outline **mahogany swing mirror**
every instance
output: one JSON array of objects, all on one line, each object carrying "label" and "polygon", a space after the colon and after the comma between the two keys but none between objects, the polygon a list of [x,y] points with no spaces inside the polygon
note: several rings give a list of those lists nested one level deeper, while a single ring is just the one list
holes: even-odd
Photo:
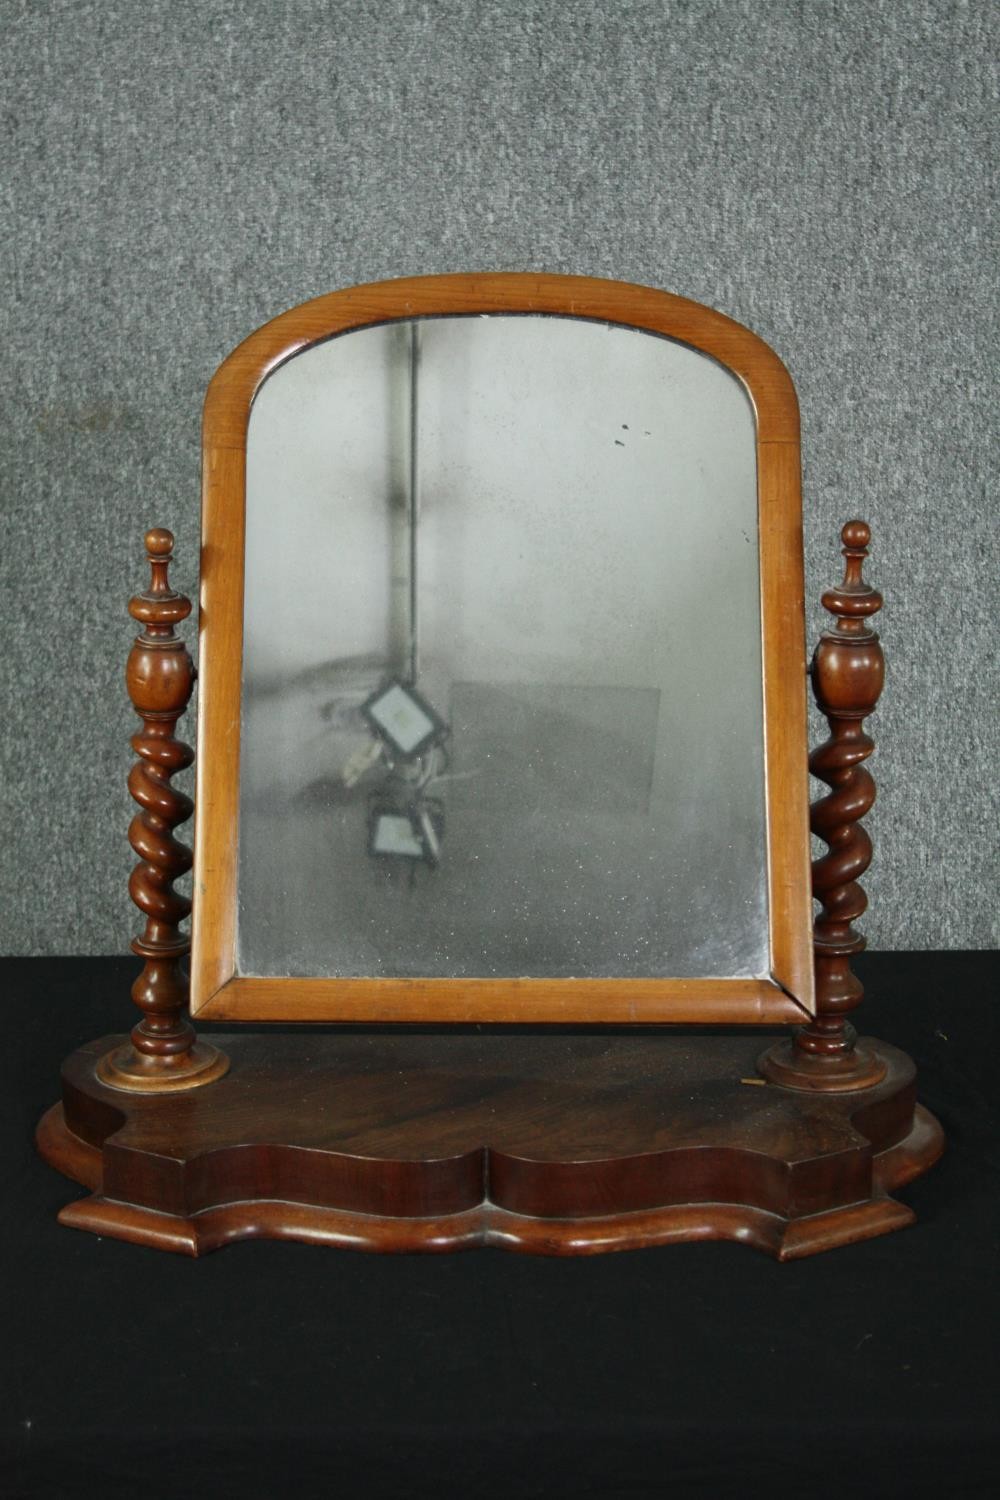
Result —
[{"label": "mahogany swing mirror", "polygon": [[[849,966],[870,847],[858,821],[873,796],[862,723],[881,689],[881,650],[867,622],[882,600],[861,578],[868,528],[845,526],[846,579],[823,600],[837,619],[815,655],[814,689],[833,731],[812,766],[833,788],[812,823],[832,848],[812,874],[824,903],[813,945],[798,415],[790,377],[766,344],[721,314],[659,291],[584,278],[498,274],[420,278],[336,292],[275,319],[237,348],[211,381],[205,408],[193,942],[188,998],[181,972],[187,903],[172,886],[189,861],[171,832],[191,811],[169,780],[187,757],[172,730],[192,688],[188,657],[173,628],[190,607],[168,587],[169,533],[148,534],[154,584],[131,607],[145,627],[130,660],[130,690],[145,727],[137,739],[134,897],[148,917],[134,997],[145,1013],[130,1042],[88,1053],[42,1134],[43,1151],[66,1171],[67,1139],[87,1142],[101,1191],[63,1213],[67,1221],[195,1252],[255,1232],[398,1249],[486,1243],[576,1251],[726,1234],[790,1256],[894,1227],[912,1216],[886,1192],[935,1158],[941,1131],[911,1098],[912,1064],[883,1044],[858,1045],[844,1017],[861,996]],[[523,1034],[386,1035],[395,1022],[585,1026],[800,1024],[796,1037],[759,1052],[750,1036]],[[196,1040],[182,1010],[203,1021],[382,1025],[361,1050],[342,1034],[308,1046],[293,1035]],[[108,1103],[148,1135],[117,1194],[108,1188]],[[165,1133],[184,1166],[173,1199],[140,1170]],[[854,1160],[840,1159],[861,1114],[876,1120]],[[205,1151],[216,1155],[218,1180],[191,1193]],[[708,1103],[720,1086],[732,1096],[719,1115]],[[829,1139],[815,1142],[817,1097]]]}]

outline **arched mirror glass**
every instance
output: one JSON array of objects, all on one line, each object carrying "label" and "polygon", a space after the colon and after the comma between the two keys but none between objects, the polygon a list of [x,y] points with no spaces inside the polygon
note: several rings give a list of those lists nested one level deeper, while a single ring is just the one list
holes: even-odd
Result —
[{"label": "arched mirror glass", "polygon": [[562,316],[503,316],[411,319],[340,334],[285,362],[261,386],[249,419],[246,468],[246,546],[236,971],[249,976],[765,976],[769,959],[755,420],[743,384],[716,360],[677,341],[629,328]]}]

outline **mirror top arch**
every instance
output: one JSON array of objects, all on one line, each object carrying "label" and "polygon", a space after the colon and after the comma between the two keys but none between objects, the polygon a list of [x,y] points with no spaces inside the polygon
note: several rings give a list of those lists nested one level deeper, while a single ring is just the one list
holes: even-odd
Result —
[{"label": "mirror top arch", "polygon": [[790,375],[776,353],[752,331],[718,311],[678,295],[632,283],[580,276],[521,272],[454,273],[387,280],[332,292],[301,304],[267,322],[247,338],[223,361],[208,387],[204,411],[203,433],[205,446],[245,449],[249,412],[258,389],[281,364],[315,344],[335,335],[389,321],[422,317],[515,313],[548,314],[612,323],[663,335],[696,348],[730,369],[744,384],[755,409],[758,443],[799,444],[798,402]]}]

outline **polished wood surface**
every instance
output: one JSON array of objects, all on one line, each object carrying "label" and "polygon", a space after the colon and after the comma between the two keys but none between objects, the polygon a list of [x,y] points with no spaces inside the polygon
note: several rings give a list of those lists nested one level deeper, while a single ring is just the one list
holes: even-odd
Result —
[{"label": "polished wood surface", "polygon": [[500,1024],[551,1023],[656,1024],[675,1011],[683,1017],[696,1014],[703,1025],[800,1024],[806,1015],[801,1005],[767,979],[698,980],[694,979],[651,980],[481,979],[361,979],[337,982],[297,978],[266,978],[249,976],[229,982],[197,1012],[201,1021],[270,1021],[281,1015],[297,1022],[330,1021],[331,995],[335,995],[338,1022],[412,1022],[414,1018],[466,1025],[486,1019]]},{"label": "polished wood surface", "polygon": [[879,1086],[859,1094],[816,1097],[763,1084],[754,1074],[753,1036],[506,1034],[448,1034],[227,1036],[232,1071],[212,1088],[174,1096],[129,1096],[103,1086],[94,1069],[111,1039],[82,1048],[68,1059],[63,1071],[63,1102],[44,1116],[37,1138],[46,1160],[92,1192],[60,1213],[65,1225],[194,1256],[241,1239],[270,1236],[359,1249],[444,1251],[480,1245],[551,1254],[580,1254],[697,1239],[733,1238],[785,1260],[877,1235],[913,1222],[912,1211],[888,1195],[931,1165],[943,1147],[940,1126],[915,1103],[913,1066],[903,1054],[883,1046],[888,1071]]},{"label": "polished wood surface", "polygon": [[812,866],[812,891],[822,906],[815,920],[816,1016],[791,1039],[768,1050],[759,1062],[763,1076],[786,1087],[810,1090],[852,1090],[873,1086],[885,1075],[887,1066],[881,1050],[858,1044],[854,1028],[846,1019],[860,1002],[864,990],[851,967],[851,957],[864,949],[865,939],[852,925],[867,908],[867,897],[858,882],[873,858],[871,839],[860,822],[875,801],[875,782],[864,764],[875,744],[864,730],[864,720],[876,707],[884,681],[884,658],[878,635],[866,623],[883,607],[882,595],[862,578],[871,537],[869,525],[857,519],[844,525],[841,535],[846,572],[840,585],[823,593],[822,604],[836,619],[835,627],[823,632],[810,667],[815,700],[830,724],[830,736],[810,755],[809,770],[832,789],[812,807],[811,829],[829,848]]},{"label": "polished wood surface", "polygon": [[132,998],[143,1014],[127,1043],[102,1058],[98,1068],[105,1081],[120,1089],[144,1091],[187,1089],[213,1081],[226,1070],[226,1058],[210,1045],[198,1042],[186,1014],[189,983],[181,965],[191,946],[181,924],[191,912],[191,900],[174,889],[174,881],[192,867],[191,851],[172,832],[192,815],[193,801],[171,784],[172,776],[192,763],[193,751],[175,736],[174,730],[190,699],[195,676],[193,661],[174,628],[191,614],[191,600],[171,588],[168,575],[175,540],[168,530],[157,528],[146,533],[145,544],[152,575],[149,590],[130,599],[129,612],[143,627],[129,654],[126,673],[129,695],[143,726],[130,740],[138,759],[128,778],[129,791],[140,809],[129,827],[129,841],[139,860],[129,881],[130,895],[146,919],[144,932],[130,944],[145,963],[132,988]]},{"label": "polished wood surface", "polygon": [[[529,273],[484,273],[395,280],[332,293],[287,312],[254,333],[221,366],[209,387],[204,414],[198,789],[195,846],[198,894],[193,927],[192,1011],[208,1019],[578,1021],[784,1022],[805,1019],[814,1008],[809,865],[804,619],[798,408],[790,377],[776,354],[754,334],[718,312],[665,292],[611,281]],[[650,330],[689,344],[721,362],[743,382],[756,413],[771,956],[770,974],[755,980],[599,979],[504,980],[265,979],[235,975],[236,841],[238,810],[246,441],[251,404],[262,383],[285,360],[338,333],[399,318],[529,312],[579,317]]]}]

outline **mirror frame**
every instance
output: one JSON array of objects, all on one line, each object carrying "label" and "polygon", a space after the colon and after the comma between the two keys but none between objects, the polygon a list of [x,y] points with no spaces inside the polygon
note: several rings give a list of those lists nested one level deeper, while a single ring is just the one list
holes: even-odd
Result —
[{"label": "mirror frame", "polygon": [[[220,366],[208,388],[204,411],[196,810],[191,985],[191,1014],[218,1021],[301,1022],[782,1024],[805,1021],[814,1010],[802,522],[798,404],[791,378],[776,354],[757,336],[719,312],[667,292],[609,280],[530,273],[472,273],[400,279],[356,287],[312,299],[269,322],[246,339]],[[756,423],[770,974],[760,978],[382,978],[258,977],[236,975],[237,855],[243,614],[246,450],[250,408],[262,384],[285,361],[338,334],[398,319],[491,314],[561,314],[665,335],[711,356],[741,380],[754,408]]]}]

